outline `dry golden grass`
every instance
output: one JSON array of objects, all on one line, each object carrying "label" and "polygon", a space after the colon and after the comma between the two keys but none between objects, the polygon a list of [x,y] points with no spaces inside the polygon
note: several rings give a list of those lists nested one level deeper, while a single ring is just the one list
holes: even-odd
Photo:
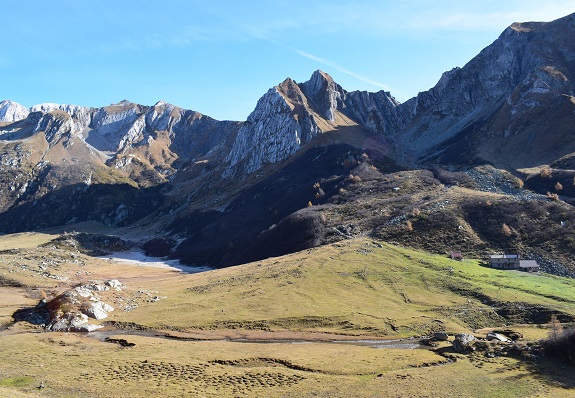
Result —
[{"label": "dry golden grass", "polygon": [[260,396],[275,397],[299,396],[342,397],[346,396],[369,397],[394,396],[403,397],[418,396],[441,397],[485,397],[534,396],[542,393],[562,395],[561,388],[546,385],[531,377],[530,371],[512,359],[462,359],[450,365],[421,367],[445,360],[426,350],[394,350],[324,344],[258,344],[223,342],[184,342],[134,336],[122,336],[137,345],[129,349],[72,334],[44,333],[45,334],[8,336],[0,339],[0,350],[11,359],[0,364],[0,383],[26,377],[29,383],[16,389],[22,393],[34,392],[42,380],[47,387],[41,391],[43,396],[56,397],[129,397],[152,396],[175,397],[202,397]]},{"label": "dry golden grass", "polygon": [[40,245],[48,242],[52,240],[58,236],[49,234],[39,233],[33,233],[25,232],[21,233],[6,235],[0,235],[0,250],[19,249],[28,249],[35,248]]},{"label": "dry golden grass", "polygon": [[0,325],[7,323],[12,321],[12,314],[17,310],[21,308],[33,306],[37,304],[38,300],[33,298],[28,297],[26,290],[22,288],[6,287],[0,287]]}]

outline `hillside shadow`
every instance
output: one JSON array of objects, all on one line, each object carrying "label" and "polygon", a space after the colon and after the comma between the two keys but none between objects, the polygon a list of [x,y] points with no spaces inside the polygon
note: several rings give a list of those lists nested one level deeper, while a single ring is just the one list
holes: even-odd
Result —
[{"label": "hillside shadow", "polygon": [[50,320],[50,312],[47,304],[43,299],[34,307],[29,307],[23,308],[16,310],[12,315],[13,323],[25,321],[34,325],[46,325]]},{"label": "hillside shadow", "polygon": [[84,184],[73,184],[50,192],[38,199],[17,204],[0,214],[0,232],[9,233],[14,233],[62,226],[67,224],[94,220],[108,225],[123,226],[131,224],[150,214],[163,204],[165,199],[162,193],[164,186],[159,186],[148,188],[137,188],[127,184],[94,184],[89,186]]},{"label": "hillside shadow", "polygon": [[534,377],[541,382],[547,384],[572,391],[575,396],[575,379],[573,376],[575,373],[575,365],[559,360],[546,358],[537,361],[524,363],[524,364],[531,374],[529,375],[519,375],[515,377],[519,378]]},{"label": "hillside shadow", "polygon": [[[312,208],[327,203],[331,197],[338,194],[338,186],[348,175],[362,154],[361,150],[345,144],[312,147],[281,169],[255,185],[248,188],[229,204],[224,211],[197,211],[179,219],[169,227],[176,232],[185,232],[189,238],[180,244],[176,252],[176,257],[180,257],[185,263],[208,264],[215,266],[227,266],[285,254],[317,245],[317,236],[322,234],[323,224],[320,219],[321,215]],[[316,184],[321,181],[321,188]],[[314,205],[308,209],[310,203]]]}]

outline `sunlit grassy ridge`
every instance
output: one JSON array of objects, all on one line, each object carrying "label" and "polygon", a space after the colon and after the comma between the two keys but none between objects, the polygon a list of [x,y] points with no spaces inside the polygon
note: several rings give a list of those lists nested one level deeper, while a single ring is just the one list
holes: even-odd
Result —
[{"label": "sunlit grassy ridge", "polygon": [[500,325],[506,322],[492,308],[499,309],[497,303],[517,303],[543,308],[551,312],[575,315],[575,281],[563,278],[497,270],[482,266],[477,260],[454,261],[443,257],[415,251],[397,246],[360,239],[240,266],[198,274],[156,285],[166,299],[123,315],[122,319],[157,327],[162,326],[185,328],[245,328],[318,330],[354,333],[375,333],[381,335],[418,335],[442,328],[451,331]]}]

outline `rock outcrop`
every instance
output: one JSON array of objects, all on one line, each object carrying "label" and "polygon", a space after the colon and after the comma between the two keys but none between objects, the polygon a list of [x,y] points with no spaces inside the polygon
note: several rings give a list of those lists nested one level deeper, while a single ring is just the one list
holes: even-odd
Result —
[{"label": "rock outcrop", "polygon": [[493,340],[501,342],[511,342],[512,340],[501,334],[493,332],[489,332],[488,334],[487,332],[486,339],[489,341],[493,341]]},{"label": "rock outcrop", "polygon": [[433,339],[437,340],[438,341],[447,341],[449,337],[448,333],[444,332],[435,332],[433,335]]},{"label": "rock outcrop", "polygon": [[249,116],[246,123],[241,126],[230,153],[226,159],[230,165],[223,176],[230,176],[235,172],[236,166],[241,165],[242,173],[252,173],[267,163],[277,163],[286,159],[300,149],[301,146],[322,132],[316,122],[305,97],[296,83],[289,78],[280,85],[269,90],[259,101],[255,109]]},{"label": "rock outcrop", "polygon": [[102,300],[98,292],[104,292],[112,288],[119,292],[123,290],[124,285],[117,280],[110,280],[105,282],[97,281],[93,281],[73,288],[56,297],[49,301],[43,299],[32,311],[27,311],[25,315],[17,320],[25,320],[32,323],[42,325],[48,330],[59,331],[90,332],[104,327],[97,324],[90,323],[90,318],[97,320],[105,319],[114,309],[111,305]]}]

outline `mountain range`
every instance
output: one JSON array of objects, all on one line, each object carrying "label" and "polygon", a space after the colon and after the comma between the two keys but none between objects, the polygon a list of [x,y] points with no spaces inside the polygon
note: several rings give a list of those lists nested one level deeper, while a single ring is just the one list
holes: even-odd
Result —
[{"label": "mountain range", "polygon": [[96,221],[111,227],[132,227],[141,232],[142,240],[160,239],[168,244],[170,254],[194,265],[226,266],[305,249],[352,236],[369,235],[443,253],[455,249],[474,255],[511,249],[540,260],[548,272],[572,274],[575,245],[575,122],[575,13],[552,22],[514,23],[466,65],[444,73],[436,86],[400,104],[389,92],[347,92],[326,73],[316,70],[308,81],[299,84],[289,77],[263,95],[246,121],[222,121],[160,101],[151,107],[125,101],[101,108],[88,108],[74,105],[42,104],[27,108],[10,100],[0,102],[0,232],[17,232]]}]

